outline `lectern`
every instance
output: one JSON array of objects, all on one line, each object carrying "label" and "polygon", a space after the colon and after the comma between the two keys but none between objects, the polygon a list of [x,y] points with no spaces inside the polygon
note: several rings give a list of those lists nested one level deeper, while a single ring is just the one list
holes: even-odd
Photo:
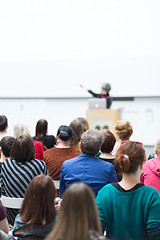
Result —
[{"label": "lectern", "polygon": [[117,141],[118,139],[118,138],[115,133],[115,130],[114,130],[116,122],[120,119],[120,112],[119,110],[103,109],[90,109],[92,110],[87,110],[86,116],[87,114],[87,120],[91,129],[97,129],[103,131],[104,129],[108,129],[115,134],[116,138]]}]

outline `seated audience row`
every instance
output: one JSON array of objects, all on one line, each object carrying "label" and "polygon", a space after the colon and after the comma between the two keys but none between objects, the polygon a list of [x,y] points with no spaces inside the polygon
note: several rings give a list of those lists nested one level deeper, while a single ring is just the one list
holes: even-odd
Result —
[{"label": "seated audience row", "polygon": [[[58,212],[57,221],[56,220],[56,213],[54,203],[55,193],[55,189],[54,184],[51,177],[43,175],[39,175],[32,180],[28,186],[26,190],[20,213],[16,216],[13,235],[22,239],[38,239],[36,240],[43,239],[48,235],[47,240],[55,239],[78,240],[89,240],[93,239],[98,240],[106,240],[102,235],[102,231],[101,227],[94,195],[91,189],[86,185],[82,183],[74,184],[67,189],[64,194],[62,203]],[[32,210],[34,207],[34,211]]]}]

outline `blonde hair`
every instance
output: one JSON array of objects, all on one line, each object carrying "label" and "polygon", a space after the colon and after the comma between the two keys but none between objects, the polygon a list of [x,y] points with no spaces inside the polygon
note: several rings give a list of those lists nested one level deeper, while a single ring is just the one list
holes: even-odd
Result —
[{"label": "blonde hair", "polygon": [[129,139],[133,132],[133,129],[131,123],[125,120],[120,120],[116,122],[115,131],[118,136],[122,141],[125,140],[129,140]]},{"label": "blonde hair", "polygon": [[160,156],[160,137],[156,142],[155,147],[156,152],[157,150],[157,155]]},{"label": "blonde hair", "polygon": [[98,239],[97,236],[102,234],[101,229],[97,208],[94,195],[91,189],[86,184],[82,183],[78,183],[72,185],[64,192],[63,199],[59,213],[57,222],[55,226],[52,231],[46,239],[47,240],[53,240],[51,239],[57,240],[61,239],[70,240],[90,240],[90,232],[91,230],[95,240]]},{"label": "blonde hair", "polygon": [[22,135],[29,135],[30,136],[29,126],[28,128],[27,124],[23,123],[18,123],[20,124],[16,124],[14,127],[14,137],[16,138]]}]

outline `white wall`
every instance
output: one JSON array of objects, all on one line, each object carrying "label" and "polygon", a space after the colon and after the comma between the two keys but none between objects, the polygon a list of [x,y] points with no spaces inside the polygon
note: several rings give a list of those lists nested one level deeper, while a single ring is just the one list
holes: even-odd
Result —
[{"label": "white wall", "polygon": [[0,31],[1,35],[0,40],[0,69],[1,89],[5,89],[7,85],[7,91],[1,91],[1,97],[53,97],[88,96],[86,92],[80,89],[79,84],[82,83],[95,91],[99,90],[101,83],[106,82],[110,82],[112,86],[112,94],[115,96],[159,96],[160,80],[160,33],[159,28],[160,16],[159,12],[160,6],[160,0],[69,0],[6,0],[0,2]]},{"label": "white wall", "polygon": [[[14,125],[20,122],[24,122],[28,124],[30,128],[31,135],[34,135],[35,131],[35,127],[36,123],[39,119],[44,118],[48,121],[49,126],[48,133],[56,135],[57,130],[60,125],[64,124],[68,125],[72,120],[78,117],[86,117],[86,111],[88,108],[88,98],[67,98],[65,99],[0,99],[0,115],[4,114],[7,116],[9,123],[8,134],[11,135],[13,134],[13,129]],[[160,97],[158,98],[137,98],[133,101],[125,101],[113,102],[112,109],[121,109],[121,118],[129,120],[133,124],[134,133],[132,137],[133,140],[137,140],[142,142],[146,145],[154,145],[155,141],[160,137],[160,130],[159,126],[160,122]]]}]

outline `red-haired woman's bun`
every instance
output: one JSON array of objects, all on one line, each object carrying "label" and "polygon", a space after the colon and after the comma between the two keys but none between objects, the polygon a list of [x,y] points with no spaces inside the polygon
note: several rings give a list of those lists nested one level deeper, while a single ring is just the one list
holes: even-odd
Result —
[{"label": "red-haired woman's bun", "polygon": [[128,171],[130,167],[130,161],[128,155],[119,155],[119,157],[118,155],[114,161],[114,163],[118,170],[122,172],[128,172]]}]

